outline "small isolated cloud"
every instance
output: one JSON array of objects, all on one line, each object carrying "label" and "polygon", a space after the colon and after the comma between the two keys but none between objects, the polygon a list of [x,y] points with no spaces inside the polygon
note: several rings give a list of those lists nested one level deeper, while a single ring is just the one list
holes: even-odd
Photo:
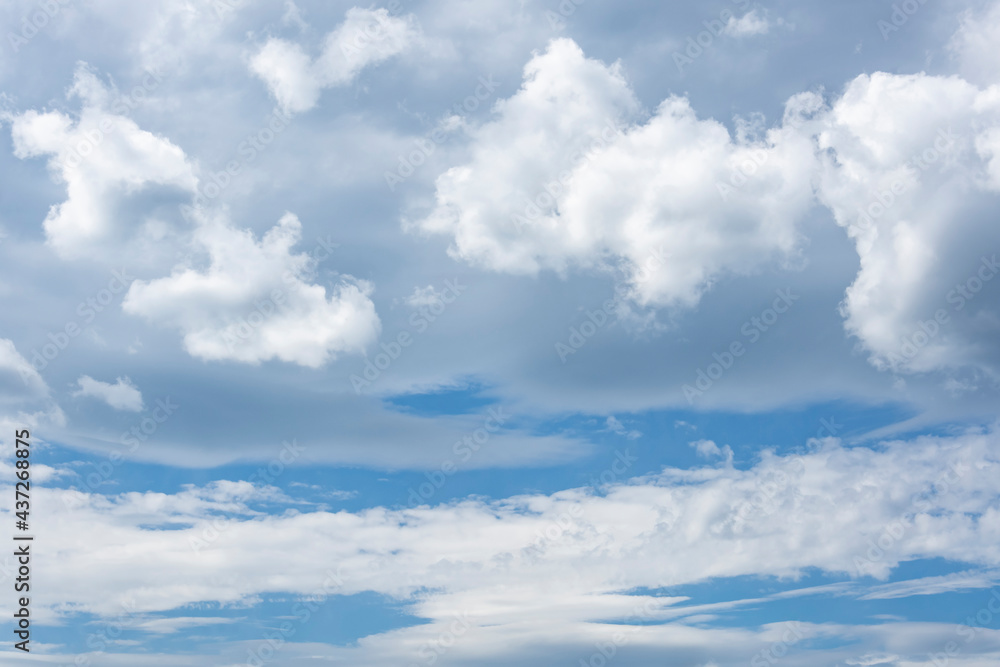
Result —
[{"label": "small isolated cloud", "polygon": [[345,21],[326,36],[321,54],[314,61],[299,44],[276,38],[270,39],[250,62],[250,70],[264,81],[273,95],[286,113],[307,111],[315,106],[323,89],[348,84],[367,66],[380,63],[403,52],[418,39],[420,33],[412,16],[400,18],[391,17],[386,9],[369,9],[353,8],[347,11]]},{"label": "small isolated cloud", "polygon": [[642,437],[642,433],[637,430],[628,430],[618,419],[613,416],[609,416],[606,421],[606,430],[625,437],[630,440],[633,440]]},{"label": "small isolated cloud", "polygon": [[731,17],[726,25],[724,30],[727,35],[738,37],[752,36],[766,34],[770,28],[770,24],[768,20],[758,15],[757,10],[752,10],[741,18]]},{"label": "small isolated cloud", "polygon": [[413,308],[418,308],[442,303],[444,295],[431,285],[425,287],[417,287],[411,295],[405,299],[405,303]]},{"label": "small isolated cloud", "polygon": [[298,488],[316,492],[325,498],[337,500],[346,500],[354,498],[358,495],[358,491],[349,491],[337,489],[329,489],[320,485],[312,484],[308,484],[300,482],[292,482],[290,485],[291,488]]},{"label": "small isolated cloud", "polygon": [[143,401],[141,393],[128,377],[118,377],[115,385],[94,379],[86,375],[82,375],[77,382],[79,389],[73,393],[73,397],[92,397],[100,400],[117,410],[140,412],[143,407]]},{"label": "small isolated cloud", "polygon": [[244,619],[215,617],[172,617],[168,618],[154,618],[138,622],[135,627],[141,631],[156,635],[164,635],[173,634],[190,628],[214,625],[225,625],[239,622]]},{"label": "small isolated cloud", "polygon": [[695,449],[698,456],[705,459],[722,458],[727,461],[732,461],[733,457],[732,449],[727,445],[720,448],[714,441],[702,439],[688,444]]},{"label": "small isolated cloud", "polygon": [[324,286],[307,282],[306,275],[314,261],[305,253],[293,254],[292,249],[301,239],[301,223],[295,215],[287,213],[258,241],[250,230],[236,228],[225,218],[201,218],[194,236],[195,246],[209,258],[205,269],[179,264],[168,277],[133,283],[123,302],[124,311],[155,323],[179,329],[184,335],[184,347],[191,355],[206,360],[228,360],[254,364],[274,358],[317,369],[343,352],[360,352],[377,337],[381,325],[370,297],[372,285],[345,275],[329,294]]}]

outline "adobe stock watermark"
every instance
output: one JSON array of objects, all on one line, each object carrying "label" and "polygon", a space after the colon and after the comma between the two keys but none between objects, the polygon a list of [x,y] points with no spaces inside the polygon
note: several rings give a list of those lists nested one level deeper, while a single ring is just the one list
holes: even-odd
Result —
[{"label": "adobe stock watermark", "polygon": [[661,245],[635,269],[631,286],[621,284],[615,285],[615,297],[605,301],[599,309],[585,311],[586,319],[581,324],[570,326],[568,338],[564,341],[556,341],[555,346],[556,354],[565,366],[570,355],[576,354],[601,330],[610,322],[617,321],[622,305],[630,298],[634,288],[649,281],[652,277],[666,262],[670,256]]},{"label": "adobe stock watermark", "polygon": [[[722,201],[727,203],[730,198],[749,183],[769,161],[771,153],[768,146],[760,147],[745,146],[745,155],[739,158],[735,166],[731,168],[728,182],[716,181],[716,188]],[[799,129],[806,123],[807,118],[800,114],[787,114],[781,128]]]},{"label": "adobe stock watermark", "polygon": [[318,590],[314,591],[310,597],[321,597],[324,602],[318,602],[311,600],[296,602],[291,609],[291,614],[297,623],[285,620],[264,635],[255,646],[247,649],[246,667],[260,667],[273,661],[276,655],[298,632],[299,628],[305,625],[322,607],[328,597],[342,590],[345,581],[341,573],[343,567],[338,567],[337,571],[327,570],[325,574],[326,578]]},{"label": "adobe stock watermark", "polygon": [[[261,483],[271,487],[285,471],[286,467],[297,461],[305,451],[305,447],[298,445],[296,440],[292,438],[291,442],[283,442],[279,454],[248,477],[246,481],[252,484]],[[190,535],[188,541],[190,548],[196,553],[208,548],[222,536],[235,522],[216,516],[204,522],[198,535]]]},{"label": "adobe stock watermark", "polygon": [[106,139],[117,131],[119,124],[118,118],[123,117],[138,107],[147,99],[148,95],[158,88],[163,79],[162,74],[154,70],[148,70],[141,82],[132,88],[127,94],[119,96],[111,106],[111,110],[116,116],[102,118],[96,128],[84,132],[83,137],[70,147],[69,153],[61,154],[55,163],[64,169],[77,167],[87,159]]},{"label": "adobe stock watermark", "polygon": [[747,157],[741,160],[731,172],[729,182],[725,183],[717,180],[716,187],[723,202],[728,202],[729,198],[737,191],[743,188],[750,180],[768,161],[770,153],[761,147],[748,152]]},{"label": "adobe stock watermark", "polygon": [[195,210],[204,210],[210,202],[221,196],[250,163],[255,161],[260,154],[265,151],[288,126],[292,118],[276,107],[272,111],[266,124],[247,136],[237,147],[237,157],[228,161],[222,170],[208,173],[208,183],[199,186],[191,204]]},{"label": "adobe stock watermark", "polygon": [[340,49],[343,56],[348,59],[356,59],[361,53],[374,45],[383,41],[388,34],[389,20],[391,13],[389,9],[380,9],[373,12],[374,16],[372,20],[357,28],[354,33],[352,41],[340,40]]},{"label": "adobe stock watermark", "polygon": [[806,470],[805,460],[797,456],[790,459],[791,463],[783,467],[768,472],[764,475],[755,478],[755,490],[748,500],[744,501],[735,513],[734,522],[735,526],[743,526],[751,515],[760,514],[770,516],[777,508],[776,499],[779,493],[788,489],[793,481],[801,478]]},{"label": "adobe stock watermark", "polygon": [[[886,356],[886,362],[893,367],[899,367],[914,360],[941,332],[952,319],[946,309],[936,310],[932,318],[920,321],[916,330],[901,337],[898,353],[891,353]],[[1000,272],[1000,265],[995,254],[990,257],[982,256],[979,266],[967,280],[958,284],[945,295],[947,303],[952,304],[955,312],[961,312]]]},{"label": "adobe stock watermark", "polygon": [[[104,619],[101,623],[101,628],[98,632],[90,633],[85,641],[86,647],[90,649],[89,653],[103,654],[109,646],[119,645],[120,640],[126,629],[133,627],[137,622],[140,616],[134,599],[130,598],[121,603],[122,611],[112,618]],[[92,664],[91,657],[87,654],[78,654],[71,664],[60,665],[59,667],[88,667]]]},{"label": "adobe stock watermark", "polygon": [[[413,175],[421,166],[425,165],[432,154],[452,137],[453,133],[440,125],[423,137],[414,140],[414,149],[405,155],[399,155],[396,171],[384,171],[384,178],[390,191],[394,192],[397,186]],[[477,110],[481,104],[492,97],[499,84],[491,74],[487,77],[479,77],[478,84],[472,94],[453,106],[454,116],[448,121],[453,121]]]},{"label": "adobe stock watermark", "polygon": [[50,24],[73,0],[42,0],[36,4],[38,8],[21,19],[19,32],[9,31],[7,35],[9,44],[15,54]]},{"label": "adobe stock watermark", "polygon": [[428,640],[418,652],[421,659],[421,663],[410,663],[407,667],[419,667],[423,665],[433,665],[457,643],[468,631],[472,625],[468,617],[468,612],[461,612],[455,616],[447,629],[440,632],[436,638]]},{"label": "adobe stock watermark", "polygon": [[[273,289],[268,297],[254,301],[253,306],[249,313],[239,318],[234,326],[229,326],[222,330],[219,334],[231,353],[235,351],[237,347],[252,337],[255,331],[274,316],[282,311],[286,304],[286,292],[282,289]],[[328,234],[325,238],[320,237],[314,247],[307,255],[313,268],[317,267],[331,256],[333,252],[340,245],[332,242],[331,238]],[[291,271],[285,271],[282,276],[282,280],[285,285],[292,285],[299,281],[299,276]]]},{"label": "adobe stock watermark", "polygon": [[[680,75],[684,73],[684,68],[692,64],[704,54],[706,50],[710,49],[716,40],[726,34],[730,23],[737,20],[733,11],[723,8],[716,19],[705,20],[701,24],[706,28],[695,36],[687,38],[687,44],[683,51],[676,51],[671,55]],[[751,4],[751,0],[732,0],[742,11],[749,11]]]},{"label": "adobe stock watermark", "polygon": [[[1000,589],[992,588],[986,603],[975,614],[965,618],[965,623],[957,626],[955,631],[958,636],[964,640],[964,645],[968,645],[978,637],[984,630],[993,628],[1000,619]],[[960,655],[963,645],[957,641],[953,640],[946,643],[942,651],[928,654],[928,658],[935,667],[945,667],[950,664],[952,660]]]},{"label": "adobe stock watermark", "polygon": [[398,332],[396,338],[388,343],[380,342],[379,347],[381,351],[371,358],[367,358],[361,375],[355,374],[350,375],[349,380],[356,395],[361,395],[362,391],[368,388],[380,378],[415,340],[415,336],[423,334],[463,293],[467,289],[467,285],[462,285],[457,279],[444,281],[444,289],[427,302],[416,306],[416,310],[409,319],[411,329]]},{"label": "adobe stock watermark", "polygon": [[800,297],[793,294],[790,288],[776,290],[777,297],[769,308],[764,309],[760,314],[749,319],[741,326],[740,333],[748,339],[746,343],[739,339],[735,340],[722,352],[713,353],[714,361],[704,368],[698,368],[694,385],[686,384],[682,386],[682,391],[689,404],[693,404],[696,398],[703,396],[729,370],[746,354],[749,345],[757,343],[793,306]]},{"label": "adobe stock watermark", "polygon": [[[795,480],[801,479],[806,471],[805,460],[799,456],[793,456],[783,459],[787,462],[784,467],[769,471],[765,474],[755,478],[755,490],[751,497],[742,503],[736,512],[734,520],[735,526],[743,526],[751,515],[758,514],[771,515],[778,509],[775,500],[781,492],[787,490]],[[836,423],[834,418],[821,418],[819,427],[814,438],[819,439],[836,436],[842,430],[842,425]]]},{"label": "adobe stock watermark", "polygon": [[963,283],[957,284],[946,296],[947,302],[954,305],[954,311],[959,312],[982,291],[986,284],[1000,273],[1000,264],[995,253],[990,257],[982,256],[979,268]]},{"label": "adobe stock watermark", "polygon": [[883,37],[883,41],[888,41],[892,33],[897,32],[926,4],[928,0],[903,0],[903,1],[892,5],[892,12],[888,20],[881,19],[877,22],[877,26]]},{"label": "adobe stock watermark", "polygon": [[[576,521],[583,516],[583,511],[579,503],[572,503],[568,509],[560,513],[542,529],[536,529],[535,538],[531,544],[520,551],[524,557],[540,557],[544,552],[547,544],[554,543],[576,526]],[[615,457],[610,465],[599,474],[591,477],[587,489],[597,490],[619,482],[639,459],[631,454],[629,448],[623,451],[616,450]]]},{"label": "adobe stock watermark", "polygon": [[[116,296],[127,290],[135,278],[129,275],[124,267],[121,271],[112,270],[112,276],[107,285],[92,296],[79,303],[75,311],[81,320],[71,319],[59,330],[47,334],[49,341],[38,348],[32,348],[29,362],[35,371],[41,372],[64,351],[69,347],[70,343],[84,331],[84,327],[90,324],[115,301]],[[30,380],[26,371],[22,369],[21,374],[22,380],[27,384]]]},{"label": "adobe stock watermark", "polygon": [[802,622],[790,621],[783,624],[784,628],[780,638],[754,656],[750,662],[751,667],[771,667],[788,654],[791,648],[805,638]]},{"label": "adobe stock watermark", "polygon": [[[909,187],[906,181],[897,179],[890,184],[889,190],[873,191],[870,203],[866,207],[858,209],[857,228],[864,230],[869,229],[897,203],[899,197],[905,193]],[[913,156],[905,164],[921,172],[926,171],[946,154],[957,143],[957,137],[950,129],[940,130],[932,146]]]},{"label": "adobe stock watermark", "polygon": [[660,610],[660,605],[648,598],[642,605],[636,605],[624,619],[629,625],[623,626],[623,629],[615,631],[611,636],[609,641],[599,641],[594,643],[595,651],[587,658],[580,658],[578,667],[605,667],[617,656],[619,652],[628,642],[631,636],[640,631],[636,624],[642,624],[656,619],[656,612]]},{"label": "adobe stock watermark", "polygon": [[[106,460],[94,465],[95,470],[83,477],[85,492],[93,493],[113,476],[115,471],[126,459],[126,454],[134,454],[142,445],[152,438],[162,425],[168,421],[180,407],[169,397],[156,399],[154,408],[147,411],[143,417],[127,431],[121,434],[119,444],[125,448],[124,452],[116,450],[109,453]],[[64,505],[71,509],[79,506],[83,500],[78,490],[63,492],[62,497]]]},{"label": "adobe stock watermark", "polygon": [[409,488],[408,505],[413,508],[423,504],[431,499],[446,483],[448,479],[459,471],[461,464],[466,463],[487,445],[493,434],[498,433],[510,417],[503,413],[502,406],[488,410],[482,426],[469,433],[453,444],[452,452],[456,458],[449,458],[442,462],[439,468],[425,473],[427,481],[420,484],[417,489]]},{"label": "adobe stock watermark", "polygon": [[[874,575],[885,568],[880,565],[887,555],[903,539],[914,524],[907,518],[909,511],[887,523],[879,533],[877,538],[867,537],[868,548],[863,557],[859,555],[854,557],[853,562],[857,576]],[[935,483],[926,485],[923,490],[912,497],[910,503],[914,514],[933,510],[933,504],[923,496],[933,492],[939,495],[948,494],[966,474],[967,469],[962,462],[951,462],[947,470],[941,472]]]},{"label": "adobe stock watermark", "polygon": [[550,10],[545,11],[544,16],[551,30],[561,30],[565,28],[567,24],[566,20],[576,12],[577,8],[584,4],[587,0],[561,0],[556,11]]}]

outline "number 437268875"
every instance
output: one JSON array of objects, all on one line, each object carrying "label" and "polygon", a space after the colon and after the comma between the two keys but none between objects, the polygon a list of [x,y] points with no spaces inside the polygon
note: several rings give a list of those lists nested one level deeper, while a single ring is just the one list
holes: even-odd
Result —
[{"label": "number 437268875", "polygon": [[16,485],[16,517],[23,522],[27,522],[30,508],[29,497],[30,484],[29,461],[30,454],[28,437],[30,437],[28,430],[16,431],[16,454],[17,460],[15,466],[17,470],[16,475],[19,480]]}]

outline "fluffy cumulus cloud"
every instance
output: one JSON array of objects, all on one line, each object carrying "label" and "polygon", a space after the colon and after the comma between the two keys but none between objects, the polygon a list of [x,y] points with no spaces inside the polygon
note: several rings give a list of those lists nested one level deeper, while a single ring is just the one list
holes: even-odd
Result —
[{"label": "fluffy cumulus cloud", "polygon": [[[34,80],[20,71],[66,71],[87,58],[125,80],[152,63],[164,67],[163,92],[135,123],[114,84],[77,65],[66,111],[58,102],[1,115],[13,141],[0,252],[12,275],[0,288],[12,301],[0,346],[0,443],[25,427],[32,432],[32,528],[43,548],[33,553],[35,650],[25,659],[7,645],[0,663],[79,664],[78,650],[107,666],[188,665],[573,665],[651,667],[669,662],[697,667],[853,665],[981,667],[1000,663],[1000,488],[1000,426],[980,419],[877,443],[862,428],[900,429],[899,409],[835,403],[849,443],[833,437],[760,443],[758,434],[809,431],[812,410],[734,416],[654,412],[701,372],[673,362],[734,367],[717,395],[776,402],[816,374],[795,365],[800,359],[829,359],[834,389],[791,397],[883,397],[906,383],[987,403],[1000,372],[1000,74],[994,49],[1000,32],[1000,2],[974,3],[978,9],[921,30],[947,12],[925,2],[883,49],[831,70],[843,86],[796,88],[776,59],[841,54],[843,42],[786,43],[786,23],[747,3],[738,17],[712,23],[747,54],[676,96],[678,78],[654,67],[679,36],[645,14],[605,19],[595,4],[564,2],[554,25],[533,3],[451,1],[414,5],[421,21],[392,10],[283,3],[60,1],[48,30],[14,53],[21,98],[55,99],[67,81]],[[416,46],[449,66],[354,99],[290,131],[252,166],[268,183],[218,206],[200,200],[197,156],[227,156],[271,105],[298,114]],[[361,142],[373,164],[392,164],[401,144],[482,77],[504,82],[496,105],[445,121],[456,137],[423,167],[435,186],[375,195],[329,175],[358,167],[337,146],[377,117]],[[802,307],[738,364],[725,346],[758,319],[760,293],[787,279]],[[303,223],[286,206],[358,250],[340,270],[377,281],[392,332],[372,359],[343,357],[373,349],[382,329],[372,283],[320,267],[329,245],[303,246]],[[112,260],[138,276],[98,321],[86,318],[90,282]],[[587,319],[603,331],[571,363],[560,364],[552,344]],[[795,13],[801,34],[836,33],[842,12],[819,2]],[[598,324],[591,307],[613,280],[620,321]],[[14,449],[0,447],[0,492],[14,498]],[[178,465],[214,469],[213,482],[177,486]],[[437,321],[410,311],[433,311],[467,283],[470,295]],[[427,245],[379,227],[401,209],[405,230],[435,237]],[[83,333],[71,348],[49,331],[66,317]],[[15,19],[53,4],[17,0],[0,12]],[[748,88],[777,115],[765,119],[738,92]],[[0,586],[17,574],[12,553],[0,557]],[[924,48],[919,39],[957,27],[952,41]],[[383,188],[378,165],[349,182]],[[29,188],[47,163],[57,187]],[[468,271],[441,264],[441,239]],[[218,417],[244,407],[245,424]],[[479,271],[544,279],[485,278]],[[246,461],[269,461],[248,477]],[[344,211],[325,223],[317,211]]]},{"label": "fluffy cumulus cloud", "polygon": [[[609,270],[624,280],[630,297],[640,305],[693,307],[715,282],[776,265],[793,266],[801,243],[798,223],[819,204],[827,208],[855,243],[862,267],[842,306],[846,327],[880,368],[909,372],[963,368],[995,375],[1000,366],[993,340],[1000,334],[1000,314],[996,298],[1000,229],[990,221],[1000,187],[1000,94],[998,86],[982,87],[957,76],[876,73],[858,77],[830,100],[810,91],[790,97],[781,121],[768,128],[762,118],[736,119],[734,134],[713,119],[700,119],[685,97],[669,97],[647,120],[635,120],[639,108],[619,68],[588,59],[572,41],[561,39],[529,62],[521,90],[496,106],[497,118],[472,130],[471,159],[438,177],[433,211],[413,224],[423,231],[450,235],[452,255],[490,270],[527,274],[576,268]],[[995,10],[964,24],[955,40],[975,44],[1000,15]]]},{"label": "fluffy cumulus cloud", "polygon": [[[1000,557],[1000,498],[995,487],[997,431],[972,431],[951,437],[926,437],[852,449],[833,439],[811,441],[801,456],[766,453],[748,470],[735,469],[730,462],[688,470],[668,468],[655,475],[625,480],[633,458],[626,449],[608,466],[607,486],[513,497],[491,502],[473,499],[404,510],[379,507],[353,512],[304,511],[271,516],[256,509],[262,503],[295,503],[275,488],[224,481],[174,494],[135,493],[107,496],[76,491],[42,490],[49,512],[38,520],[48,547],[37,573],[61,591],[60,605],[39,610],[42,617],[83,611],[112,616],[125,604],[140,615],[202,602],[244,603],[269,592],[307,597],[375,591],[403,601],[432,624],[368,638],[353,649],[337,649],[338,659],[357,664],[399,663],[460,616],[474,640],[448,657],[458,665],[538,655],[515,646],[579,651],[612,634],[605,622],[619,620],[638,665],[651,657],[644,652],[675,649],[689,656],[735,664],[774,641],[765,629],[746,633],[731,653],[710,640],[724,630],[711,627],[712,614],[766,601],[737,599],[713,605],[689,596],[626,595],[626,591],[663,589],[714,579],[753,575],[793,578],[812,568],[846,577],[840,585],[782,595],[851,595],[885,599],[988,587],[993,580],[988,570]],[[871,586],[851,582],[862,577],[886,578],[900,563],[920,558],[944,558],[981,568],[961,577]],[[885,649],[895,642],[876,632],[849,651],[811,657],[825,664]],[[864,629],[802,624],[802,638],[853,636]],[[277,558],[284,564],[280,575],[270,566]],[[150,569],[170,575],[149,580]]]},{"label": "fluffy cumulus cloud", "polygon": [[344,22],[325,37],[320,55],[313,60],[299,44],[272,37],[250,61],[251,70],[266,83],[270,91],[286,113],[307,111],[315,106],[323,89],[348,84],[367,66],[380,63],[403,52],[419,39],[420,33],[412,16],[392,17],[386,9],[372,9],[352,8],[347,11]]},{"label": "fluffy cumulus cloud", "polygon": [[309,253],[293,253],[292,249],[301,239],[301,222],[289,212],[258,241],[250,230],[233,227],[223,213],[217,216],[195,211],[199,224],[192,240],[197,253],[207,261],[207,266],[178,265],[167,278],[133,282],[123,302],[124,311],[159,324],[179,329],[184,337],[184,348],[193,356],[207,360],[229,360],[254,364],[274,358],[314,368],[324,365],[338,354],[362,351],[379,333],[380,322],[370,297],[372,285],[344,276],[329,292],[325,286],[308,282],[308,274],[315,261]]},{"label": "fluffy cumulus cloud", "polygon": [[454,239],[450,254],[492,270],[531,274],[546,269],[563,272],[572,267],[611,270],[623,275],[634,299],[643,304],[692,306],[712,283],[725,275],[752,272],[771,260],[784,261],[794,257],[799,241],[795,224],[811,202],[810,174],[815,157],[810,140],[783,126],[761,134],[747,121],[734,138],[720,122],[700,119],[684,97],[666,99],[648,120],[638,120],[639,105],[618,65],[609,66],[588,58],[572,40],[559,39],[527,63],[523,86],[514,96],[497,104],[497,119],[473,130],[472,158],[468,164],[452,168],[437,179],[435,210],[415,224],[424,231],[450,234]]},{"label": "fluffy cumulus cloud", "polygon": [[137,412],[141,411],[143,407],[143,401],[141,393],[128,378],[119,377],[114,384],[96,380],[89,376],[83,375],[77,381],[78,389],[72,394],[76,397],[93,397],[106,403],[111,407],[117,410]]},{"label": "fluffy cumulus cloud", "polygon": [[[63,257],[84,257],[99,252],[118,235],[125,236],[140,230],[147,219],[133,217],[126,205],[129,198],[155,187],[172,189],[180,193],[194,191],[197,181],[193,168],[181,149],[168,140],[141,129],[126,115],[127,109],[116,96],[116,91],[105,86],[89,68],[82,64],[76,72],[69,96],[81,100],[82,107],[77,118],[55,111],[39,112],[32,110],[5,118],[10,123],[15,155],[22,159],[49,155],[49,168],[55,178],[66,185],[68,199],[51,207],[43,223],[48,243]],[[148,75],[149,87],[155,86],[155,77]]]},{"label": "fluffy cumulus cloud", "polygon": [[819,197],[854,241],[862,264],[856,280],[848,289],[843,306],[848,331],[859,338],[878,366],[899,371],[924,371],[967,365],[996,370],[1000,361],[991,342],[1000,332],[1000,312],[996,300],[1000,230],[991,222],[1000,184],[996,177],[997,136],[1000,129],[1000,96],[996,87],[983,89],[958,77],[877,73],[856,78],[830,107],[817,131],[818,148],[824,152]]}]

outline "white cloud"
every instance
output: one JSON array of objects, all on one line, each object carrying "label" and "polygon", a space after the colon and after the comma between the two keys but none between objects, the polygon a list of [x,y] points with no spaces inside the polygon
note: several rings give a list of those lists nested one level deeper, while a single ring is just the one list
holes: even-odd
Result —
[{"label": "white cloud", "polygon": [[[58,560],[38,561],[38,574],[59,591],[58,609],[113,615],[129,600],[138,613],[164,611],[199,602],[245,603],[270,592],[309,596],[323,592],[348,595],[372,590],[408,602],[412,612],[431,624],[377,635],[353,648],[354,664],[381,664],[385,650],[395,658],[448,625],[459,611],[470,620],[468,664],[473,654],[510,655],[511,648],[554,638],[575,646],[608,619],[626,619],[630,647],[694,649],[720,630],[700,628],[693,618],[758,601],[731,601],[709,606],[687,598],[621,594],[633,588],[662,588],[730,577],[755,576],[795,577],[812,568],[835,574],[888,576],[903,560],[938,558],[990,566],[1000,558],[998,496],[995,481],[997,431],[884,443],[874,448],[846,447],[832,439],[814,443],[809,454],[777,456],[766,452],[749,471],[726,467],[679,469],[608,485],[598,494],[583,488],[490,501],[475,499],[407,510],[378,507],[355,512],[263,514],[255,503],[293,502],[279,491],[242,482],[219,482],[204,488],[190,487],[178,494],[138,493],[110,496],[42,489],[48,512],[38,518],[38,532]],[[967,576],[962,582],[915,582],[909,592],[975,587]],[[864,593],[860,584],[800,591],[804,595]],[[865,630],[804,625],[805,637]],[[879,642],[871,637],[854,655],[877,652]],[[642,619],[663,624],[635,625],[635,609],[646,605]],[[42,606],[39,618],[51,618],[56,608]],[[153,582],[147,575],[151,569],[163,574]],[[892,592],[876,585],[876,598]],[[295,548],[308,539],[311,549]],[[767,646],[766,631],[757,649]]]},{"label": "white cloud", "polygon": [[935,595],[952,592],[991,588],[997,584],[997,572],[961,572],[948,575],[926,577],[918,579],[892,583],[874,587],[860,599],[895,599],[919,595]]},{"label": "white cloud", "polygon": [[417,308],[439,304],[443,302],[444,293],[438,290],[433,285],[429,285],[425,287],[417,287],[411,295],[405,299],[405,303],[412,308]]},{"label": "white cloud", "polygon": [[950,41],[948,47],[958,61],[961,72],[966,78],[977,83],[989,85],[1000,81],[1000,65],[996,57],[996,46],[1000,37],[1000,2],[988,2],[978,11],[970,9],[964,12],[960,26]]},{"label": "white cloud", "polygon": [[291,249],[301,240],[301,222],[289,212],[257,242],[251,231],[233,227],[223,215],[213,218],[196,211],[199,225],[193,236],[197,252],[207,256],[208,266],[201,270],[190,264],[178,265],[168,277],[133,283],[123,302],[124,311],[162,325],[179,329],[183,333],[185,349],[193,356],[207,360],[229,360],[254,364],[274,358],[314,368],[320,367],[341,353],[360,352],[379,335],[380,322],[370,297],[371,285],[344,275],[328,296],[326,287],[306,281],[312,260],[306,253],[293,254]]},{"label": "white cloud", "polygon": [[627,429],[622,422],[612,415],[606,418],[606,430],[625,437],[630,440],[634,440],[643,436],[642,432],[632,429]]},{"label": "white cloud", "polygon": [[[812,202],[810,179],[815,159],[811,140],[787,128],[777,128],[758,138],[745,123],[735,140],[719,122],[698,119],[685,98],[668,98],[648,122],[624,127],[623,122],[636,116],[639,105],[619,68],[588,59],[573,41],[559,38],[527,64],[522,90],[497,105],[497,119],[472,131],[471,162],[443,173],[437,180],[436,205],[430,215],[414,224],[425,231],[452,235],[451,255],[491,270],[531,275],[545,269],[564,273],[571,267],[613,270],[624,276],[633,298],[641,304],[693,306],[713,282],[727,275],[753,273],[769,262],[793,260],[799,244],[796,223]],[[753,177],[731,184],[739,169],[752,171]],[[650,249],[662,248],[670,259],[653,257]],[[808,100],[799,99],[799,112]]]},{"label": "white cloud", "polygon": [[240,621],[240,619],[213,617],[172,617],[170,618],[156,618],[138,621],[134,623],[134,627],[138,630],[152,634],[161,635],[173,634],[186,629],[197,627],[232,624]]},{"label": "white cloud", "polygon": [[364,9],[355,7],[347,11],[345,21],[326,36],[320,56],[314,62],[300,45],[272,37],[251,60],[250,69],[267,84],[269,89],[286,113],[307,111],[315,106],[323,89],[348,84],[367,66],[380,63],[405,51],[419,38],[420,33],[412,16],[400,18],[390,16],[386,9]]},{"label": "white cloud", "polygon": [[753,36],[762,34],[766,34],[769,30],[770,24],[766,18],[759,17],[756,8],[738,19],[734,16],[730,18],[726,25],[724,30],[727,35],[736,37]]},{"label": "white cloud", "polygon": [[123,410],[137,412],[141,411],[143,407],[143,401],[141,393],[128,378],[119,377],[115,384],[99,381],[85,375],[78,378],[79,389],[72,394],[76,397],[93,397],[103,401],[116,410]]},{"label": "white cloud", "polygon": [[998,274],[994,254],[1000,246],[1000,235],[985,209],[996,204],[1000,183],[994,176],[994,139],[1000,126],[1000,97],[993,88],[982,90],[961,78],[879,73],[857,77],[832,105],[817,133],[824,161],[817,194],[854,241],[861,261],[860,271],[848,291],[842,308],[848,331],[859,338],[877,366],[898,371],[920,372],[966,365],[1000,368],[992,342],[1000,331],[1000,315],[988,283]]},{"label": "white cloud", "polygon": [[706,459],[719,458],[723,458],[727,463],[731,463],[733,459],[733,450],[727,445],[720,448],[714,441],[702,439],[688,444],[695,449],[698,456]]},{"label": "white cloud", "polygon": [[[548,269],[562,274],[573,268],[612,271],[627,284],[629,297],[642,306],[694,306],[715,282],[776,265],[794,268],[802,244],[797,224],[820,203],[828,207],[856,245],[862,266],[841,307],[848,332],[857,337],[877,367],[900,372],[970,369],[996,375],[1000,370],[1000,354],[992,343],[1000,333],[1000,310],[992,296],[1000,282],[994,253],[1000,246],[1000,229],[990,222],[1000,188],[1000,96],[997,87],[981,88],[957,76],[876,74],[859,76],[828,104],[815,92],[790,97],[782,122],[767,130],[762,119],[738,120],[735,137],[714,120],[699,119],[686,98],[667,98],[648,121],[625,123],[638,115],[638,105],[619,68],[587,59],[574,42],[562,38],[527,63],[522,90],[497,104],[496,119],[471,130],[471,160],[438,176],[433,211],[410,226],[452,237],[451,255],[489,270],[532,275]],[[651,257],[650,248],[663,248],[664,258]],[[977,386],[966,377],[961,386]]]},{"label": "white cloud", "polygon": [[77,69],[69,96],[81,99],[82,107],[78,118],[74,119],[58,111],[37,112],[33,110],[6,118],[10,122],[15,155],[21,159],[50,155],[49,168],[57,179],[67,185],[67,200],[51,207],[44,221],[47,242],[63,257],[81,257],[107,250],[107,243],[113,232],[123,233],[139,226],[141,220],[129,219],[126,211],[121,208],[128,197],[154,186],[165,186],[183,192],[193,192],[197,181],[193,169],[181,149],[168,140],[141,129],[128,117],[113,112],[115,91],[107,87],[82,63]]}]

